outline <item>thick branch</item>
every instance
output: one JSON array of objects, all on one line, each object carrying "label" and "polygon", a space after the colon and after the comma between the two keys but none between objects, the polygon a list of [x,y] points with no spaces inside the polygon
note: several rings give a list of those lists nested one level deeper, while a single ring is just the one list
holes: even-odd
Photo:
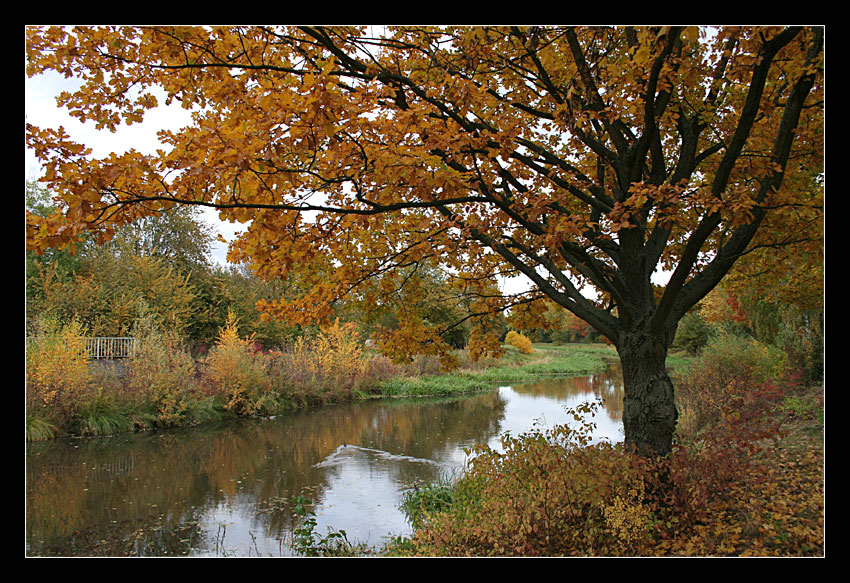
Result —
[{"label": "thick branch", "polygon": [[[720,213],[714,213],[703,220],[691,236],[682,259],[673,274],[654,318],[654,327],[660,329],[676,321],[718,284],[751,242],[765,214],[765,210],[757,206],[753,210],[753,220],[748,224],[738,227],[707,267],[685,284],[685,279],[694,265],[702,245],[712,231],[721,223]],[[763,201],[769,193],[778,189],[782,184],[796,128],[807,97],[815,82],[815,73],[805,73],[798,79],[786,103],[781,122],[775,138],[771,159],[775,169],[769,171],[754,199],[757,204]],[[778,51],[788,43],[801,31],[797,28],[785,30],[764,45],[761,63],[755,68],[746,106],[731,146],[721,164],[724,168],[723,172],[719,172],[714,184],[714,190],[718,194],[724,190],[735,161],[729,158],[731,152],[740,151],[752,125],[765,82],[768,68]],[[807,55],[807,63],[811,63],[822,48],[822,31],[818,30],[816,38]]]}]

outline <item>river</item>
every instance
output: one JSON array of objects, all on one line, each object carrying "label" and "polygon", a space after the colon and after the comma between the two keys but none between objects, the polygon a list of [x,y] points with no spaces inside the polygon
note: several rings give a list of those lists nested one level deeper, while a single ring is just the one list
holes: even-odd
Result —
[{"label": "river", "polygon": [[410,535],[411,529],[399,507],[404,491],[414,485],[456,476],[468,462],[466,450],[478,443],[498,447],[499,437],[507,431],[516,436],[536,426],[551,426],[569,422],[566,410],[584,401],[601,399],[603,407],[596,417],[595,439],[622,441],[622,380],[617,364],[604,373],[587,377],[549,379],[503,387],[472,397],[436,400],[385,399],[336,405],[259,420],[235,421],[197,428],[82,439],[60,439],[26,446],[26,555],[31,556],[113,556],[266,557],[289,556],[293,530],[299,523],[292,500],[300,494],[313,501],[317,535],[326,535],[329,528],[344,530],[349,540],[379,548],[388,536]]}]

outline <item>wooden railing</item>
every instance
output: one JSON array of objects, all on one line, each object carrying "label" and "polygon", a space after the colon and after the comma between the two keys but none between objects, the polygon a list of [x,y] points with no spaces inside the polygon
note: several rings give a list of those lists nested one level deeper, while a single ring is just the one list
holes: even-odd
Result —
[{"label": "wooden railing", "polygon": [[[94,336],[81,339],[85,341],[85,348],[89,358],[94,359],[132,358],[136,355],[137,339],[129,336]],[[40,341],[42,336],[27,336],[26,343],[27,350],[32,349],[32,344]]]},{"label": "wooden railing", "polygon": [[97,359],[106,359],[127,358],[135,356],[137,338],[131,337],[91,337],[86,339],[86,346],[90,358]]},{"label": "wooden railing", "polygon": [[[137,347],[137,339],[133,337],[87,337],[84,338],[87,355],[91,359],[115,359],[130,358],[135,356]],[[31,349],[33,343],[38,343],[42,337],[26,337],[26,346],[27,350]]]}]

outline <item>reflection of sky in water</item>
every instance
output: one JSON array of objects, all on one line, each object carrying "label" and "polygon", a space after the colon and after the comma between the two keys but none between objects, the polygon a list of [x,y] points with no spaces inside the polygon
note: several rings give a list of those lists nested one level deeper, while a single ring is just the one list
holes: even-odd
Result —
[{"label": "reflection of sky in water", "polygon": [[[136,506],[171,505],[176,517],[189,510],[199,526],[189,542],[179,541],[178,550],[192,547],[192,556],[286,556],[291,554],[292,498],[301,491],[314,502],[316,537],[326,537],[329,528],[346,531],[349,541],[380,547],[387,536],[408,535],[411,530],[399,505],[405,490],[417,483],[439,482],[459,475],[469,459],[466,451],[480,440],[499,449],[499,437],[507,432],[516,437],[536,427],[546,429],[575,422],[566,410],[602,395],[611,411],[599,408],[595,417],[595,439],[622,440],[621,385],[602,377],[579,379],[560,379],[502,388],[497,393],[442,403],[393,406],[393,402],[334,408],[268,422],[239,425],[240,429],[194,440],[188,432],[137,437],[138,447],[129,444],[97,455],[97,447],[87,453],[54,448],[57,461],[38,467],[45,473],[31,476],[34,485],[60,479],[64,483],[85,483],[96,503],[119,507],[121,498],[138,499],[136,505],[112,509],[123,518],[146,518],[144,513],[131,514]],[[73,495],[58,495],[40,498],[37,518],[44,517],[44,528],[32,536],[39,538],[60,527],[50,522],[51,508],[76,508]],[[72,515],[75,530],[105,519],[90,510]],[[113,474],[81,471],[93,464],[113,469]],[[178,503],[188,489],[192,494],[191,507]],[[118,468],[112,458],[131,460]],[[140,478],[146,480],[144,487],[133,487]]]},{"label": "reflection of sky in water", "polygon": [[410,535],[410,528],[399,506],[404,485],[400,480],[401,467],[407,464],[420,464],[442,470],[441,465],[431,460],[420,459],[357,446],[343,445],[320,465],[332,468],[328,486],[324,491],[321,502],[316,508],[317,518],[317,533],[323,536],[327,533],[327,527],[345,531],[349,541],[364,542],[373,546],[379,546],[386,535]]},{"label": "reflection of sky in water", "polygon": [[[549,397],[517,393],[510,387],[500,387],[500,394],[507,403],[505,417],[500,431],[516,436],[529,431],[532,427],[549,428],[565,424],[574,428],[577,424],[567,410],[587,401],[595,400],[594,394],[571,395],[556,400]],[[607,440],[615,443],[623,440],[622,421],[614,420],[601,406],[592,420],[596,424],[593,441]],[[500,436],[495,436],[488,445],[493,448],[497,448]]]},{"label": "reflection of sky in water", "polygon": [[[444,475],[451,475],[460,463],[446,463],[394,454],[379,450],[344,444],[316,466],[327,470],[321,500],[313,500],[317,524],[314,532],[317,538],[325,537],[331,530],[344,530],[349,542],[381,547],[386,536],[409,535],[412,531],[399,507],[406,484],[402,476],[404,465],[413,465],[432,468],[434,478]],[[207,513],[203,525],[209,541],[207,548],[195,552],[193,556],[220,556],[224,554],[232,556],[278,556],[291,554],[281,536],[270,536],[254,518],[254,504],[249,500],[237,500],[233,496],[227,505],[221,504]]]},{"label": "reflection of sky in water", "polygon": [[287,556],[291,554],[288,545],[278,537],[267,536],[262,527],[256,521],[255,510],[250,502],[246,500],[241,501],[230,499],[227,502],[208,509],[200,525],[206,534],[205,548],[195,549],[191,556],[201,557],[254,556],[268,557]]},{"label": "reflection of sky in water", "polygon": [[[446,449],[438,454],[439,461],[426,460],[343,444],[318,466],[332,468],[321,501],[316,507],[317,526],[316,533],[321,536],[327,535],[328,527],[345,530],[349,540],[379,546],[387,535],[407,535],[412,531],[399,507],[405,485],[399,481],[400,467],[406,464],[417,464],[434,467],[441,477],[457,474],[464,466],[468,458],[464,450],[475,444],[469,443],[446,444]],[[507,404],[497,435],[492,436],[488,445],[499,450],[499,438],[505,431],[517,436],[535,427],[548,428],[563,424],[573,426],[575,422],[566,409],[596,398],[593,393],[575,394],[557,398],[519,393],[508,387],[499,387],[500,396]],[[595,417],[594,443],[601,440],[617,442],[622,441],[622,422],[611,418],[601,407]]]}]

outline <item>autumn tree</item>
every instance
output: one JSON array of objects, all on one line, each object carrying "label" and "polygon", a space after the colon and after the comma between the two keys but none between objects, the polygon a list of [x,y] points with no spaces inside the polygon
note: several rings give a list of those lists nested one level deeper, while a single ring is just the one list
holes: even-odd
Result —
[{"label": "autumn tree", "polygon": [[[43,162],[45,182],[60,200],[60,213],[45,217],[27,215],[27,240],[33,250],[70,244],[86,230],[106,241],[115,227],[180,204],[215,206],[223,218],[248,225],[229,251],[232,259],[249,261],[257,274],[270,280],[320,260],[330,265],[300,299],[267,304],[270,313],[294,323],[329,316],[334,302],[374,276],[403,278],[406,266],[429,257],[438,260],[470,298],[473,315],[520,307],[533,316],[545,297],[565,307],[608,338],[620,352],[625,384],[625,443],[648,455],[670,452],[677,414],[664,359],[680,318],[722,280],[769,216],[803,200],[822,169],[823,29],[800,27],[392,27],[103,27],[27,29],[27,65],[30,76],[51,70],[80,79],[81,88],[58,99],[73,115],[107,129],[138,121],[159,102],[155,93],[194,112],[191,126],[161,133],[164,148],[153,156],[131,151],[97,159],[63,132],[26,125],[27,144]],[[496,294],[496,277],[521,274],[534,287],[523,294]],[[418,344],[435,339],[424,325],[408,324]],[[662,293],[655,293],[650,278],[661,269],[670,274]]]},{"label": "autumn tree", "polygon": [[[106,247],[105,252],[118,256],[132,255],[161,258],[163,262],[183,272],[203,271],[209,267],[209,256],[215,236],[212,228],[204,222],[195,207],[180,207],[158,215],[144,218],[119,228]],[[95,255],[96,251],[92,249],[90,254]]]},{"label": "autumn tree", "polygon": [[[454,288],[452,278],[435,267],[434,261],[421,260],[402,270],[401,286],[397,287],[398,277],[391,277],[386,281],[380,277],[373,277],[369,285],[361,285],[356,295],[352,295],[349,301],[341,303],[338,312],[344,319],[358,321],[364,330],[370,331],[373,336],[385,336],[391,339],[404,322],[412,319],[422,322],[430,331],[435,331],[445,344],[454,348],[464,348],[467,344],[471,327],[470,322],[474,319],[467,305],[474,300],[463,295],[461,291]],[[409,356],[402,352],[398,355],[404,359]]]}]

